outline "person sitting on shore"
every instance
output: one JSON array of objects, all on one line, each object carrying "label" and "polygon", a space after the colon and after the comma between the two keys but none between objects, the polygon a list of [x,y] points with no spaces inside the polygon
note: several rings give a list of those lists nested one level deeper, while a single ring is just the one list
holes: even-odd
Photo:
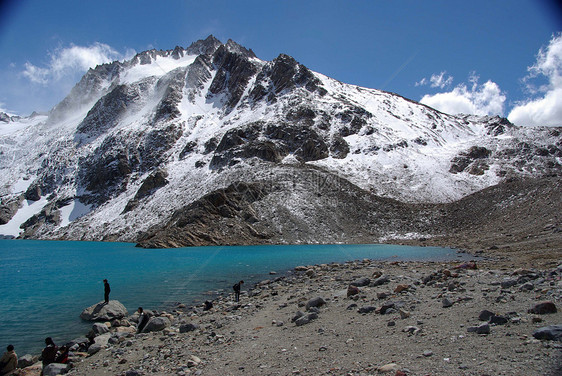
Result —
[{"label": "person sitting on shore", "polygon": [[213,308],[213,304],[212,301],[207,300],[204,302],[204,306],[203,311],[208,311],[212,309]]},{"label": "person sitting on shore", "polygon": [[69,347],[65,346],[62,346],[59,350],[59,352],[55,360],[55,363],[67,364],[68,362],[69,351]]},{"label": "person sitting on shore", "polygon": [[47,365],[55,362],[58,349],[51,337],[47,337],[45,340],[46,347],[44,348],[42,352],[41,357],[43,367],[44,369]]},{"label": "person sitting on shore", "polygon": [[10,344],[7,346],[7,350],[0,359],[0,375],[7,375],[11,373],[17,366],[18,360],[16,352],[15,354],[14,346]]},{"label": "person sitting on shore", "polygon": [[144,328],[148,322],[149,319],[147,314],[145,313],[144,312],[142,307],[139,307],[137,311],[139,314],[137,329],[137,333],[141,333]]}]

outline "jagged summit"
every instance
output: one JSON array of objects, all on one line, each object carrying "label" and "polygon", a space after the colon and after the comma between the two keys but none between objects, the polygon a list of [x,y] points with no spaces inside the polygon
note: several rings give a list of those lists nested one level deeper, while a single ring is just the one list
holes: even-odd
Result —
[{"label": "jagged summit", "polygon": [[[199,239],[193,244],[235,242],[236,236],[261,242],[314,241],[298,233],[317,234],[333,241],[340,228],[351,229],[350,219],[357,217],[379,227],[381,222],[372,218],[380,213],[395,213],[387,219],[403,234],[422,230],[404,225],[400,216],[410,204],[451,202],[511,178],[560,176],[562,152],[561,130],[556,128],[520,128],[499,117],[452,116],[391,93],[349,85],[314,72],[284,53],[270,61],[262,61],[250,50],[229,39],[225,44],[211,35],[184,48],[143,51],[127,61],[103,64],[89,70],[62,101],[45,116],[0,121],[0,197],[0,234],[26,237],[134,241],[147,238],[158,229],[167,228],[182,232],[167,222],[178,217],[190,229],[177,239]],[[364,237],[376,241],[384,232],[374,229]],[[326,223],[322,216],[335,216]],[[402,207],[391,200],[408,203]],[[166,244],[161,235],[157,244]],[[256,188],[260,197],[251,196]]]}]

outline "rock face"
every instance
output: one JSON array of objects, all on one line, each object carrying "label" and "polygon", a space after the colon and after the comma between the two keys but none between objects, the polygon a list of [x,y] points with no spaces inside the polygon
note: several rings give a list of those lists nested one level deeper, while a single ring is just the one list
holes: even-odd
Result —
[{"label": "rock face", "polygon": [[126,309],[119,301],[115,300],[110,300],[109,303],[101,302],[91,306],[87,308],[80,314],[80,318],[87,321],[110,321],[116,319],[121,319],[125,317],[128,313]]}]

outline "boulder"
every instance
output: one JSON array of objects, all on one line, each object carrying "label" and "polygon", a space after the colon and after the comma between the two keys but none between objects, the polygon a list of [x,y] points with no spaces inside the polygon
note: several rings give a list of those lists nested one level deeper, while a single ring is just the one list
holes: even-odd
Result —
[{"label": "boulder", "polygon": [[492,312],[488,310],[482,310],[479,315],[478,318],[480,321],[489,321],[492,316],[496,315]]},{"label": "boulder", "polygon": [[107,304],[104,302],[100,302],[87,308],[80,314],[80,318],[87,321],[110,321],[116,319],[121,319],[125,317],[128,313],[126,309],[119,301],[115,300],[110,300]]},{"label": "boulder", "polygon": [[367,286],[370,284],[371,280],[367,277],[361,277],[351,282],[350,285],[353,286],[360,287]]},{"label": "boulder", "polygon": [[190,323],[186,323],[188,324],[184,324],[180,325],[179,330],[180,333],[185,333],[197,330],[198,329],[198,325]]},{"label": "boulder", "polygon": [[390,282],[389,276],[383,275],[374,280],[373,282],[372,280],[371,286],[375,287],[381,285],[385,284]]},{"label": "boulder", "polygon": [[312,299],[307,302],[306,307],[307,310],[311,308],[312,307],[320,307],[326,304],[326,302],[323,298],[319,297],[317,297]]},{"label": "boulder", "polygon": [[105,324],[101,323],[95,323],[92,328],[93,332],[98,335],[101,334],[107,333],[109,332],[109,328]]},{"label": "boulder", "polygon": [[297,326],[301,326],[309,323],[314,320],[318,318],[318,315],[315,313],[310,313],[298,318],[295,322],[295,323]]},{"label": "boulder", "polygon": [[533,337],[537,339],[546,340],[551,340],[562,341],[562,325],[553,325],[549,326],[540,328],[533,332]]},{"label": "boulder", "polygon": [[34,364],[38,361],[38,357],[30,354],[26,354],[18,358],[18,363],[17,368],[25,368],[30,366]]},{"label": "boulder", "polygon": [[144,333],[160,331],[170,326],[171,326],[171,321],[166,317],[152,317],[148,322],[145,327],[142,331]]},{"label": "boulder", "polygon": [[497,315],[492,315],[489,321],[490,324],[501,325],[507,324],[509,322],[508,318],[503,316]]},{"label": "boulder", "polygon": [[101,345],[102,347],[107,345],[112,335],[111,333],[105,333],[103,334],[98,336],[94,338],[94,343],[97,344]]},{"label": "boulder", "polygon": [[95,354],[100,351],[103,347],[101,344],[95,343],[88,348],[88,354],[91,355]]},{"label": "boulder", "polygon": [[297,311],[291,320],[291,322],[294,322],[305,315],[304,312],[303,312],[299,310],[300,311]]},{"label": "boulder", "polygon": [[66,373],[68,366],[67,364],[54,363],[50,363],[52,364],[49,364],[43,368],[43,373],[41,373],[45,376],[54,376]]},{"label": "boulder", "polygon": [[549,301],[545,301],[547,302],[542,302],[535,305],[529,310],[529,313],[540,314],[545,314],[556,313],[557,311],[556,305],[553,302]]},{"label": "boulder", "polygon": [[476,327],[469,327],[467,328],[467,332],[473,332],[479,334],[489,334],[490,332],[490,327],[488,323],[484,323]]}]

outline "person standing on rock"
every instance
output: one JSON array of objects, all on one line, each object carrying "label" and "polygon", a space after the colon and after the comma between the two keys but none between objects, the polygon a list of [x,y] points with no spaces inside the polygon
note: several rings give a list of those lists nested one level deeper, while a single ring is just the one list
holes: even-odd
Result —
[{"label": "person standing on rock", "polygon": [[0,359],[0,375],[6,375],[12,372],[17,366],[18,360],[16,352],[15,354],[14,346],[10,344],[7,346],[7,350]]},{"label": "person standing on rock", "polygon": [[241,280],[233,286],[233,289],[235,293],[235,301],[238,302],[239,302],[241,286],[244,282],[245,281]]},{"label": "person standing on rock", "polygon": [[110,290],[111,292],[110,286],[107,279],[105,279],[103,280],[104,284],[104,298],[105,304],[108,304],[109,302],[109,298]]}]

